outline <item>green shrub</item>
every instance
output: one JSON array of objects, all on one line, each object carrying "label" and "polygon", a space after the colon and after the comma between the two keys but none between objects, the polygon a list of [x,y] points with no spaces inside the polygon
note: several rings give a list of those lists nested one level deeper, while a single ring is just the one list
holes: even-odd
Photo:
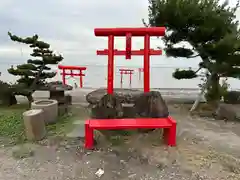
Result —
[{"label": "green shrub", "polygon": [[7,83],[0,80],[0,104],[3,105],[8,105],[6,106],[17,104],[17,102],[14,94],[10,84]]},{"label": "green shrub", "polygon": [[224,98],[223,98],[225,103],[230,104],[240,104],[240,91],[231,91],[227,92],[224,96]]}]

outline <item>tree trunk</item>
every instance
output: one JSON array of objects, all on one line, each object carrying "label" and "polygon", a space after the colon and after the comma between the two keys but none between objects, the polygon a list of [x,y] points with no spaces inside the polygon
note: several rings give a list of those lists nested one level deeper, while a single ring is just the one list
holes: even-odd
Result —
[{"label": "tree trunk", "polygon": [[203,88],[202,86],[202,89],[198,96],[198,97],[195,101],[191,109],[190,108],[190,112],[193,112],[198,106],[202,97],[203,97],[203,95],[206,89],[208,89],[210,82],[211,78],[211,74],[207,79],[206,83],[205,83]]},{"label": "tree trunk", "polygon": [[216,103],[220,101],[221,97],[220,86],[219,82],[220,78],[218,74],[216,73],[214,73],[211,75],[209,87],[207,89],[206,98],[207,102],[209,102]]},{"label": "tree trunk", "polygon": [[30,94],[26,96],[28,100],[28,104],[29,110],[31,108],[31,104],[34,100],[32,96],[32,94]]}]

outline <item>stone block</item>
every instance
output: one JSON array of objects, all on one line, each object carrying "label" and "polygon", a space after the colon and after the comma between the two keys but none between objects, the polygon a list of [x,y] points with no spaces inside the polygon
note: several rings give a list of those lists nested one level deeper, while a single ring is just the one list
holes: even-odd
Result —
[{"label": "stone block", "polygon": [[44,113],[42,109],[32,109],[34,110],[30,110],[23,113],[23,117],[25,129],[26,136],[28,140],[41,140],[45,137],[46,133],[45,123],[44,118]]},{"label": "stone block", "polygon": [[55,122],[57,121],[58,115],[58,102],[55,100],[50,99],[48,100],[39,100],[32,102],[31,107],[31,109],[42,109],[44,113],[44,119],[46,124],[56,123]]}]

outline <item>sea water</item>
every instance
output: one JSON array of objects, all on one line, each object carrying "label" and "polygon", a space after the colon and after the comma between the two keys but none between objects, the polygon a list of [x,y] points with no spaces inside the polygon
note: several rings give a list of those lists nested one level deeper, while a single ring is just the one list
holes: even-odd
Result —
[{"label": "sea water", "polygon": [[[172,77],[172,73],[174,72],[177,67],[172,67],[163,66],[159,67],[150,67],[150,88],[173,89],[199,89],[199,84],[203,82],[200,77],[192,79],[186,79],[178,80]],[[106,87],[107,83],[107,65],[89,65],[84,73],[86,77],[83,77],[83,87],[89,88],[93,88]],[[134,70],[132,77],[132,81],[130,85],[130,78],[128,74],[123,74],[123,79],[122,88],[143,88],[143,73],[139,72],[139,67],[131,67],[115,66],[114,71],[114,87],[117,88],[121,87],[120,81],[121,77],[119,69],[124,68],[128,68]],[[11,65],[5,64],[1,64],[1,74],[0,79],[4,81],[10,82],[14,82],[18,77],[13,76],[7,72],[7,68]],[[232,89],[240,89],[240,81],[237,79],[229,78],[228,81]],[[79,87],[79,77],[66,77],[67,83],[74,86],[75,82]],[[61,81],[62,79],[61,75],[59,70],[57,71],[57,66],[53,66],[53,71],[56,71],[57,75],[51,80],[55,81],[57,80]],[[197,70],[194,67],[193,70]],[[75,70],[74,73],[78,73]]]}]

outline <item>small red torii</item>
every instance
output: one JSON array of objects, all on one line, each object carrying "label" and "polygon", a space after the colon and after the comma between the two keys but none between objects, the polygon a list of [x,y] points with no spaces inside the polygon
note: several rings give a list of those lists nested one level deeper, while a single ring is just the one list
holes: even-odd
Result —
[{"label": "small red torii", "polygon": [[[150,55],[161,55],[163,51],[159,50],[156,50],[150,49],[150,36],[164,36],[165,34],[165,27],[152,27],[148,28],[97,28],[94,30],[95,34],[95,36],[108,36],[108,49],[102,50],[103,51],[98,50],[96,55],[108,55],[108,94],[113,94],[113,90],[114,70],[114,55],[125,55],[126,59],[131,59],[132,54],[133,55],[143,55],[144,57],[144,92],[149,92],[150,90],[150,65],[149,61]],[[117,36],[125,36],[126,38],[126,50],[122,51],[114,49],[114,37]],[[132,50],[132,36],[144,36],[144,49],[142,50]]]},{"label": "small red torii", "polygon": [[134,70],[132,69],[119,69],[121,77],[120,78],[121,87],[122,89],[123,79],[123,74],[126,74],[127,75],[128,73],[129,77],[129,86],[131,87],[132,80],[132,76],[134,72]]},{"label": "small red torii", "polygon": [[139,78],[139,82],[141,79],[141,75],[144,71],[144,68],[138,68]]},{"label": "small red torii", "polygon": [[[85,74],[83,74],[83,70],[84,72],[87,68],[86,67],[78,66],[70,66],[62,65],[58,65],[58,69],[62,70],[62,72],[60,74],[62,75],[62,79],[64,86],[66,83],[66,76],[72,76],[70,77],[79,76],[80,80],[80,88],[84,87],[83,86],[83,76],[85,76]],[[73,70],[76,70],[80,72],[78,73],[73,73]],[[66,73],[66,70],[70,71],[70,73]]]}]

